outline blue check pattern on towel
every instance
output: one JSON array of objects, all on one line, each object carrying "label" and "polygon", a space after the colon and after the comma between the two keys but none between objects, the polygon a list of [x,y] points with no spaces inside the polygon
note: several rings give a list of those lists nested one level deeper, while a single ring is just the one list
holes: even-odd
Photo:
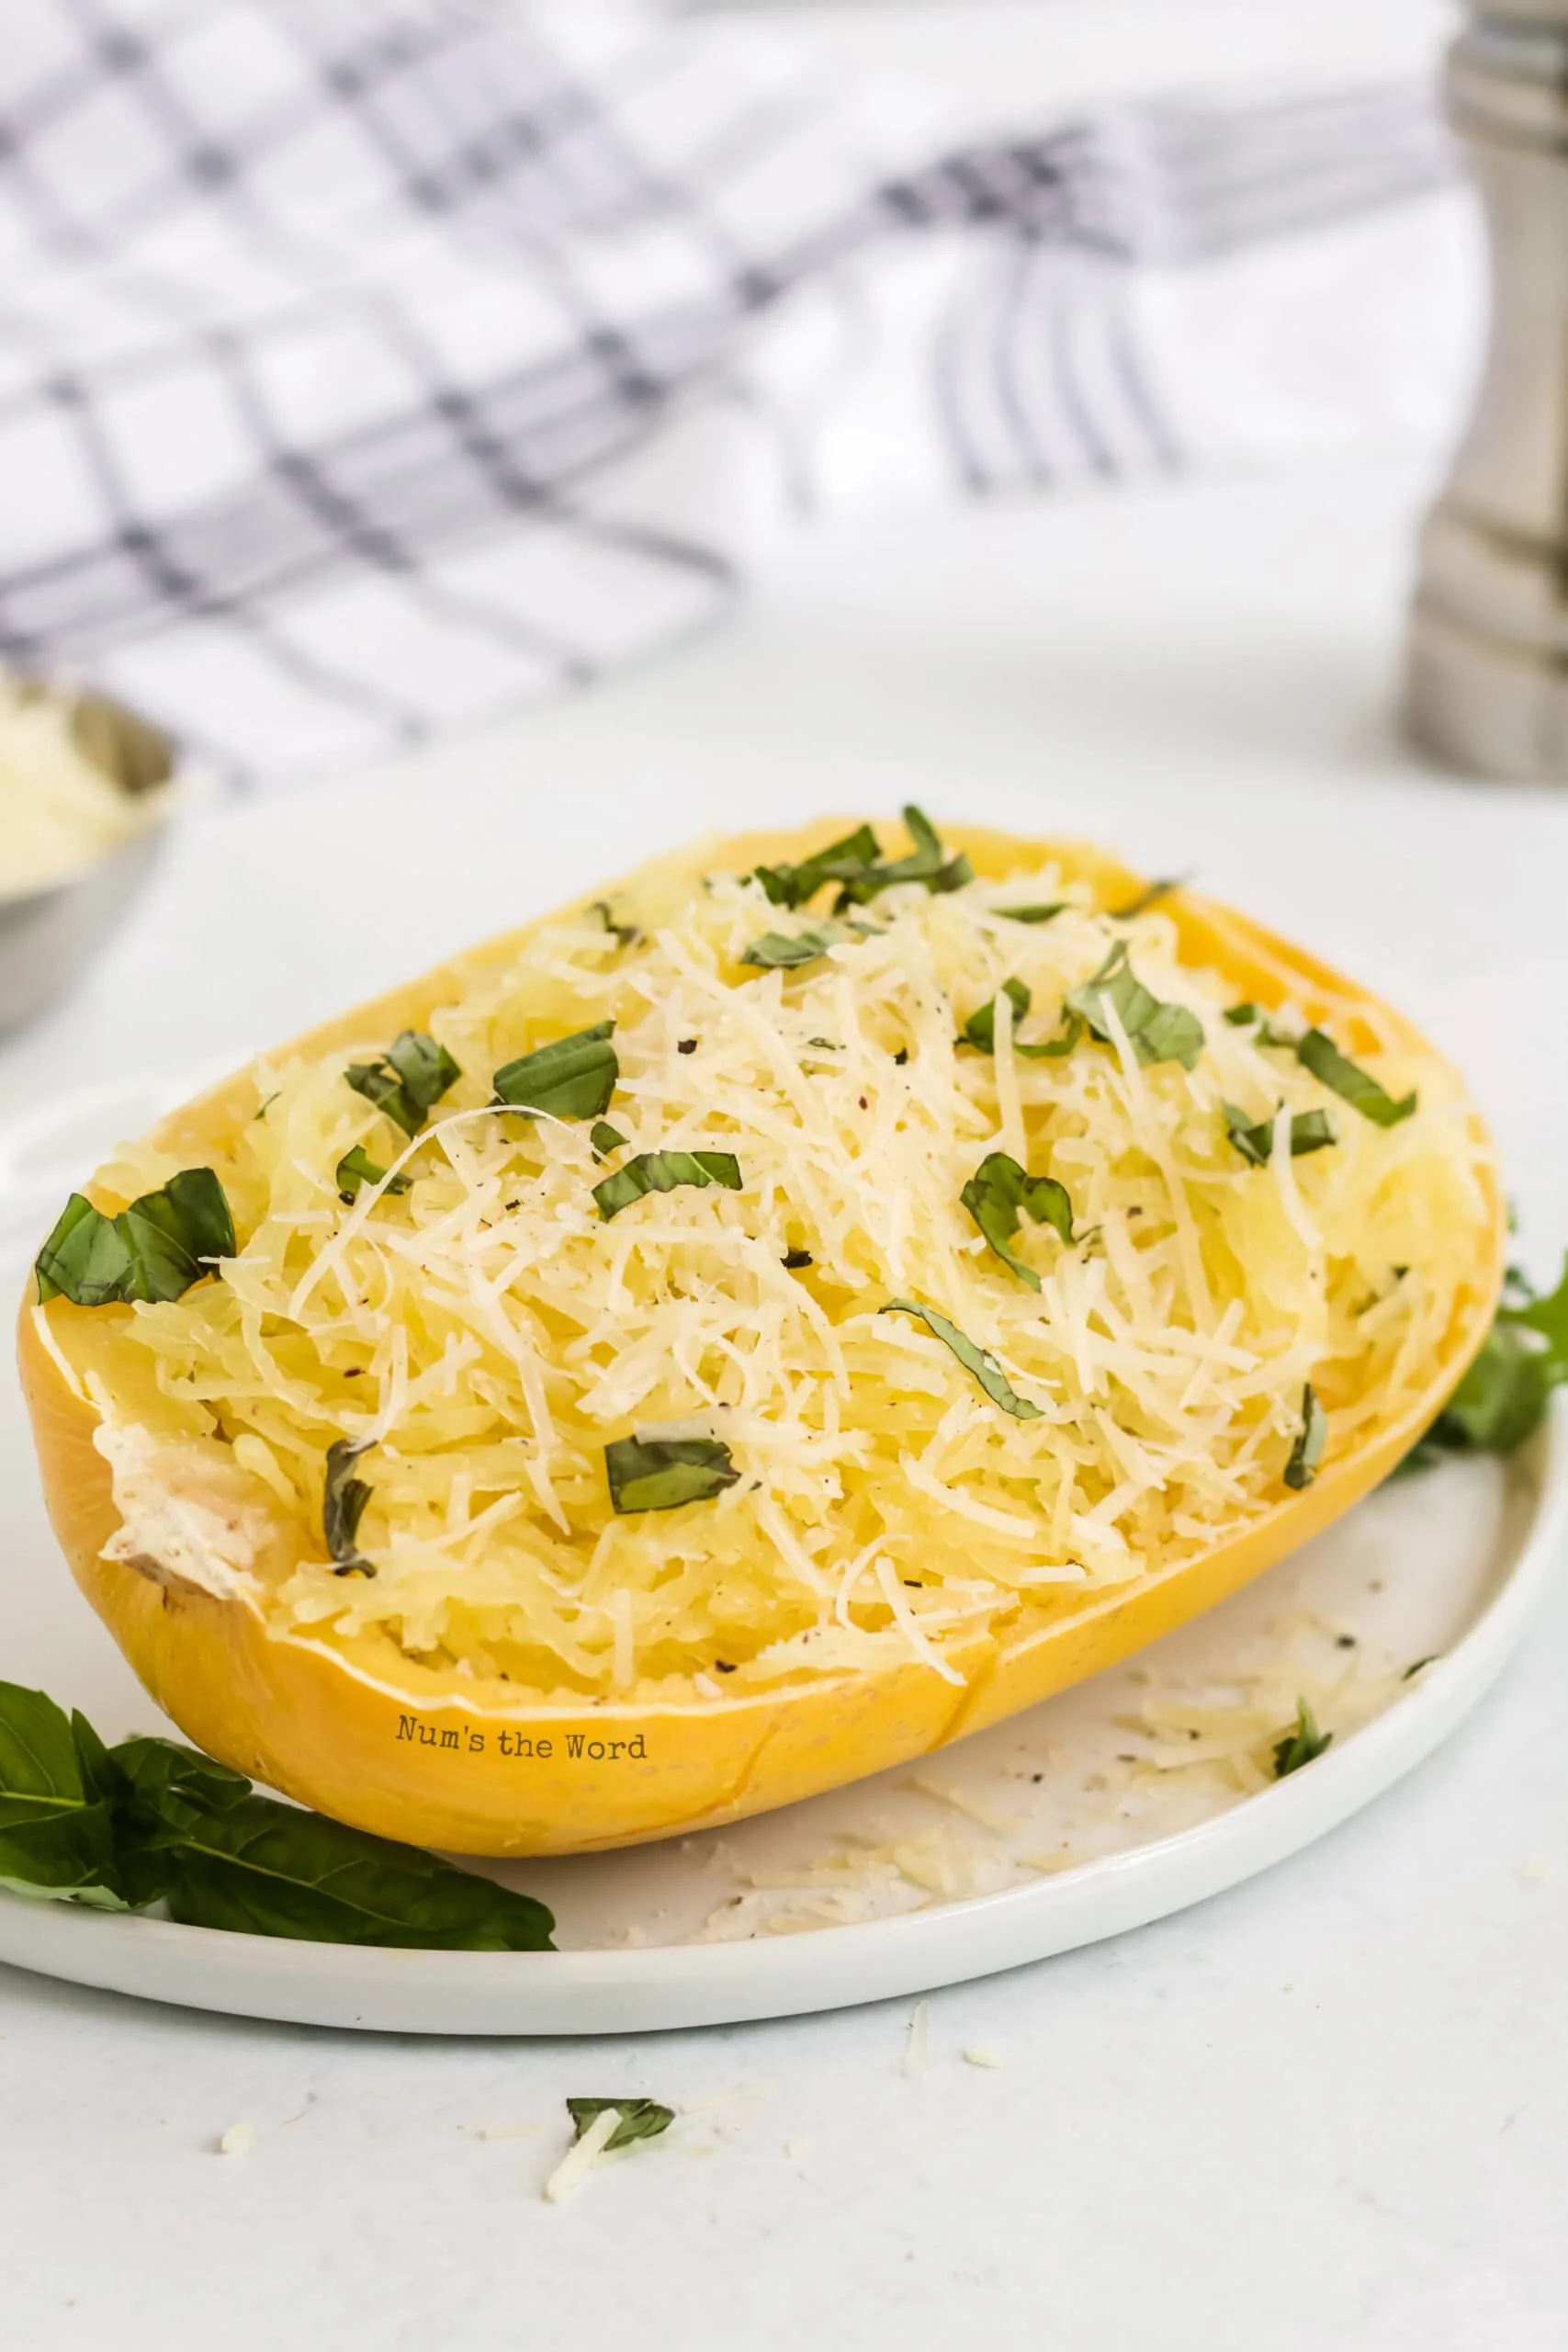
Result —
[{"label": "blue check pattern on towel", "polygon": [[1461,329],[1429,294],[1446,242],[1468,237],[1448,151],[1420,93],[1381,89],[1240,107],[1185,102],[1123,109],[961,151],[826,99],[740,29],[445,0],[6,0],[0,107],[0,659],[82,674],[160,718],[241,787],[334,768],[588,679],[712,616],[752,558],[760,518],[882,497],[1027,491],[1438,428]]}]

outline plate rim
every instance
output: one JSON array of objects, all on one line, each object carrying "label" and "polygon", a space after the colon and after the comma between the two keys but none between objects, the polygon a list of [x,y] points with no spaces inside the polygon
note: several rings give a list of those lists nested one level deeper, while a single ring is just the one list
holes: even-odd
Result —
[{"label": "plate rim", "polygon": [[1168,1917],[1281,1862],[1360,1810],[1427,1757],[1486,1694],[1519,1641],[1568,1532],[1568,1396],[1561,1396],[1513,1469],[1533,1482],[1529,1521],[1503,1578],[1470,1629],[1386,1710],[1302,1771],[1194,1826],[1024,1883],[874,1921],[825,1926],[802,1935],[536,1953],[409,1951],[270,1939],[0,1893],[0,1963],[85,1986],[194,2009],[338,2030],[526,2038],[671,2030],[782,2018],[914,1995],[1027,1964]]}]

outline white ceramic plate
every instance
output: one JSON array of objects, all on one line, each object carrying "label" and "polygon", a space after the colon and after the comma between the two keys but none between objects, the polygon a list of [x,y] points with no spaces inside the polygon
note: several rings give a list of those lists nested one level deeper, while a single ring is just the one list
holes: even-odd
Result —
[{"label": "white ceramic plate", "polygon": [[[558,1914],[559,1951],[537,1955],[412,1952],[291,1943],[0,1896],[0,1960],[76,1982],[194,2007],[327,2026],[460,2034],[596,2034],[737,2021],[871,2001],[1005,1969],[1125,1930],[1195,1903],[1280,1860],[1350,1815],[1426,1757],[1483,1696],[1519,1637],[1568,1519],[1568,1414],[1510,1463],[1457,1460],[1379,1491],[1334,1529],[1217,1610],[1125,1666],[928,1760],[731,1828],[621,1852],[496,1870],[543,1897]],[[107,1736],[164,1727],[70,1581],[46,1523],[20,1399],[8,1383],[0,1402],[0,1669],[83,1708]],[[1283,1731],[1303,1690],[1335,1743],[1312,1767],[1278,1782],[1225,1758],[1235,1743],[1205,1709],[1239,1687],[1268,1732]],[[118,1124],[119,1102],[73,1108],[77,1125]]]}]

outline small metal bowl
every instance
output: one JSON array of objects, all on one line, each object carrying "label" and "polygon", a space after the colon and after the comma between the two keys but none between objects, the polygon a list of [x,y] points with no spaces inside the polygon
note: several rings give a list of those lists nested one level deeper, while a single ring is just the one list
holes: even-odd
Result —
[{"label": "small metal bowl", "polygon": [[[164,847],[167,808],[151,816],[137,831],[111,850],[56,882],[0,899],[0,1035],[18,1028],[71,989],[137,899]],[[16,682],[23,701],[55,700],[65,709],[71,735],[86,760],[130,797],[159,794],[170,784],[177,757],[172,739],[135,714],[96,694],[26,680]]]}]

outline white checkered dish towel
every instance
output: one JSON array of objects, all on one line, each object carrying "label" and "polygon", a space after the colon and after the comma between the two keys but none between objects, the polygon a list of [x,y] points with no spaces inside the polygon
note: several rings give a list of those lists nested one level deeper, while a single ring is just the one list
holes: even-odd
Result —
[{"label": "white checkered dish towel", "polygon": [[84,676],[161,718],[240,789],[326,771],[585,680],[710,617],[731,594],[769,517],[877,499],[1021,492],[1445,432],[1454,421],[1479,284],[1472,218],[1425,93],[1392,87],[1239,105],[1179,101],[1114,109],[987,146],[917,145],[803,84],[785,55],[738,28],[445,0],[6,0],[0,107],[0,659]]}]

